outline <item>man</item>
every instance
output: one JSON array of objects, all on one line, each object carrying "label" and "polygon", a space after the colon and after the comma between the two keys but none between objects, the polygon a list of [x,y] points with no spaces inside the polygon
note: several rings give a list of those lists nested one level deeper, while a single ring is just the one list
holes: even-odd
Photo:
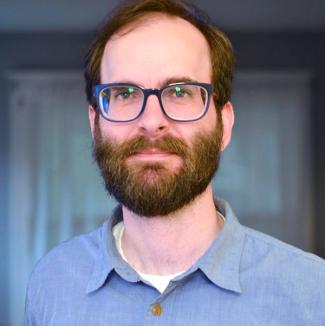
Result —
[{"label": "man", "polygon": [[103,26],[91,47],[86,60],[86,88],[89,105],[89,117],[94,143],[94,153],[107,189],[120,203],[109,219],[99,230],[73,239],[54,249],[37,264],[29,283],[26,305],[26,325],[293,325],[325,325],[325,265],[323,260],[239,224],[228,204],[222,200],[213,198],[211,180],[218,166],[220,153],[230,141],[234,117],[230,99],[233,61],[233,53],[229,40],[193,7],[182,2],[169,0],[138,0],[118,7]]}]

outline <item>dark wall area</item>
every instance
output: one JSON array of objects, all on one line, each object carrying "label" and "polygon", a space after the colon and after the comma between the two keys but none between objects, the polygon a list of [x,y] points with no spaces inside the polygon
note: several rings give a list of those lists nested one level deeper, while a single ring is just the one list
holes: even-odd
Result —
[{"label": "dark wall area", "polygon": [[314,166],[315,172],[314,176],[315,188],[315,214],[316,218],[315,223],[315,252],[321,257],[325,258],[325,239],[324,235],[325,229],[325,171],[325,126],[325,91],[324,93],[325,86],[325,69],[324,64],[318,71],[319,75],[314,84],[314,110],[315,108],[314,117],[314,132],[313,136],[315,153],[314,158]]},{"label": "dark wall area", "polygon": [[[313,107],[312,111],[313,123],[312,129],[314,160],[314,207],[316,219],[315,224],[315,252],[325,258],[325,238],[322,233],[325,229],[325,219],[321,217],[325,214],[325,173],[323,168],[325,164],[325,99],[325,33],[250,33],[232,32],[228,34],[233,42],[237,59],[237,69],[306,69],[312,72],[314,77],[312,89],[313,99]],[[7,279],[6,267],[8,263],[8,180],[9,162],[8,158],[9,148],[9,121],[6,76],[8,71],[16,69],[78,69],[82,68],[83,59],[88,43],[91,38],[91,34],[0,34],[0,163],[0,210],[1,214],[0,223],[0,237],[1,241],[0,252],[1,261],[0,278]],[[5,301],[0,303],[0,315],[5,316],[8,308]],[[0,288],[0,292],[7,293],[7,288]],[[2,282],[0,286],[4,287],[7,282]]]},{"label": "dark wall area", "polygon": [[[323,217],[325,213],[325,174],[324,170],[325,162],[325,91],[325,33],[230,33],[230,38],[232,39],[237,57],[237,68],[244,69],[305,69],[311,72],[313,77],[312,88],[312,110],[311,114],[312,120],[312,138],[314,170],[313,169],[314,183],[314,204],[313,202],[315,217],[314,225],[315,239],[315,253],[322,257],[325,257],[325,239],[324,235],[325,227],[325,220]],[[288,121],[288,128],[290,128],[290,121]]]}]

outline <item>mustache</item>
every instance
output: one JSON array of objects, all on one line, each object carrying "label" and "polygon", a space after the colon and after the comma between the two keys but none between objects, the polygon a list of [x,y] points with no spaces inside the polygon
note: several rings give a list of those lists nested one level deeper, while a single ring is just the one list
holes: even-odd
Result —
[{"label": "mustache", "polygon": [[[120,144],[114,144],[115,150],[114,148],[115,153],[119,158],[124,159],[135,154],[140,151],[149,150],[154,148],[163,151],[169,152],[177,155],[184,158],[188,155],[189,149],[187,144],[182,140],[172,136],[166,135],[154,141],[150,140],[144,136],[137,136]],[[113,144],[108,140],[103,140],[102,138],[101,142],[100,147],[112,147]]]},{"label": "mustache", "polygon": [[188,151],[188,146],[181,140],[171,136],[165,136],[161,138],[154,141],[150,140],[143,136],[138,136],[126,142],[122,145],[120,149],[124,157],[127,157],[135,154],[140,151],[149,150],[153,148],[163,151],[170,152],[178,155],[182,157],[185,157]]}]

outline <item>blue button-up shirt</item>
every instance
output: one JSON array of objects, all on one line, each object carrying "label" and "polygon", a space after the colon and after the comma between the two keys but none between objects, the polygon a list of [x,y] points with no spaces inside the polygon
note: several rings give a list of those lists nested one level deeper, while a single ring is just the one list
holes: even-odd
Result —
[{"label": "blue button-up shirt", "polygon": [[243,226],[237,220],[229,205],[221,200],[217,201],[218,210],[226,217],[225,225],[207,252],[185,273],[173,280],[162,294],[149,284],[142,280],[139,276],[118,254],[111,228],[122,219],[122,211],[120,207],[115,210],[111,218],[99,229],[89,234],[77,237],[56,247],[37,264],[31,276],[27,292],[26,305],[25,325],[59,326],[70,325],[86,326],[113,325],[178,325],[187,326],[226,325],[270,326],[277,325],[325,325],[325,262],[317,256],[309,254],[266,235]]}]

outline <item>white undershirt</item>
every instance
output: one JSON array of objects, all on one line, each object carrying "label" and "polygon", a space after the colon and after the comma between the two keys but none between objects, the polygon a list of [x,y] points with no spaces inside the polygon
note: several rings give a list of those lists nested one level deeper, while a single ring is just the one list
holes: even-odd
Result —
[{"label": "white undershirt", "polygon": [[[176,277],[182,274],[184,271],[173,274],[165,275],[153,275],[147,274],[137,271],[136,271],[142,279],[148,282],[154,287],[161,293],[163,293],[167,287],[170,281]],[[113,235],[115,239],[115,243],[118,251],[123,259],[127,262],[128,262],[123,252],[121,242],[124,230],[124,225],[123,220],[113,227]]]},{"label": "white undershirt", "polygon": [[[167,287],[170,281],[185,272],[186,271],[182,271],[174,274],[164,275],[155,275],[147,274],[140,272],[136,270],[136,271],[142,279],[148,282],[154,287],[161,293],[163,293]],[[123,252],[122,247],[122,238],[124,230],[124,225],[123,221],[121,221],[113,227],[113,234],[115,241],[116,247],[122,258],[127,262],[128,262]],[[225,219],[223,215],[218,212],[218,214],[225,222]]]}]

